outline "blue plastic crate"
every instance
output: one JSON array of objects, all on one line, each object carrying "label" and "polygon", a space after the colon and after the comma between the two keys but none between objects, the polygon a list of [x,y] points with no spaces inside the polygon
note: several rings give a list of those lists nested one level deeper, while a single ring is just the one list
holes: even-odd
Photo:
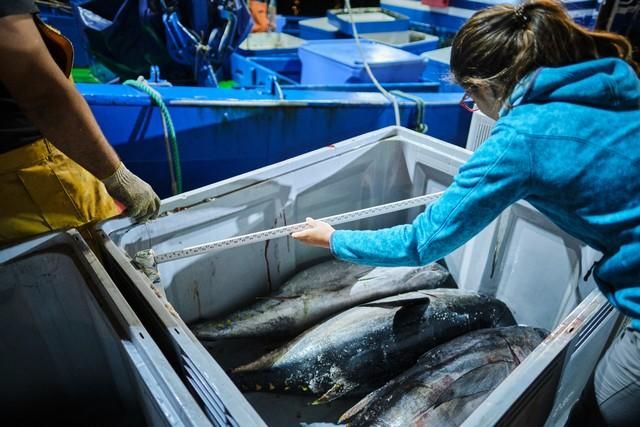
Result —
[{"label": "blue plastic crate", "polygon": [[233,52],[230,59],[231,71],[233,80],[241,87],[265,87],[275,77],[277,81],[283,84],[296,84],[299,79],[301,71],[301,63],[297,56],[276,56],[272,57],[262,56],[247,57]]},{"label": "blue plastic crate", "polygon": [[434,27],[439,30],[438,34],[452,34],[458,31],[460,28],[474,12],[474,10],[454,7],[444,8],[433,8],[423,4],[419,1],[409,0],[381,0],[381,4],[383,8],[408,16],[412,21],[419,22]]},{"label": "blue plastic crate", "polygon": [[312,18],[299,21],[300,37],[306,40],[326,40],[339,38],[339,28],[330,23],[327,17],[321,17],[319,18]]},{"label": "blue plastic crate", "polygon": [[[416,0],[381,0],[381,7],[408,16],[411,20],[435,27],[443,34],[457,32],[464,23],[478,10],[500,3],[518,4],[519,0],[506,0],[502,1],[490,0],[449,0],[449,7],[441,8],[428,6]],[[570,16],[578,23],[586,27],[591,28],[597,15],[598,1],[594,0],[563,0],[562,2],[568,10]]]},{"label": "blue plastic crate", "polygon": [[461,92],[464,90],[459,85],[452,83],[450,75],[450,65],[451,47],[438,49],[422,54],[421,57],[427,62],[423,72],[422,77],[425,81],[435,81],[440,82],[441,86],[440,87],[441,92]]},{"label": "blue plastic crate", "polygon": [[[155,87],[169,107],[177,136],[182,167],[183,190],[187,191],[286,159],[394,123],[394,110],[378,93],[348,91],[343,88],[283,88],[284,99],[263,89],[226,89],[189,86]],[[116,150],[127,167],[150,184],[162,198],[171,194],[170,176],[161,113],[147,94],[126,86],[109,84],[77,84],[78,88],[89,104],[108,141]],[[433,87],[423,91],[405,90],[419,95],[425,102],[424,118],[431,136],[465,147],[471,115],[459,106],[460,94],[437,93]],[[418,104],[400,97],[401,124],[407,127],[414,127]]]},{"label": "blue plastic crate", "polygon": [[[302,62],[301,84],[325,84],[358,83],[370,82],[363,64],[362,57],[355,40],[347,39],[345,40],[312,41],[305,44],[299,48],[299,56]],[[380,43],[368,40],[361,40],[362,50],[376,78],[381,82],[410,82],[419,81],[424,67],[424,61],[420,56]]]},{"label": "blue plastic crate", "polygon": [[[480,10],[497,4],[496,0],[449,0],[449,7],[453,7],[474,10]],[[598,0],[561,0],[565,8],[570,11],[576,10],[595,9],[598,7]],[[518,4],[520,0],[505,0],[500,3],[511,4]]]},{"label": "blue plastic crate", "polygon": [[[359,34],[370,33],[378,33],[407,31],[409,28],[409,18],[399,13],[379,8],[354,8],[353,12],[356,28]],[[347,11],[343,9],[334,9],[327,12],[328,21],[339,29],[342,33],[354,36],[351,20]]]}]

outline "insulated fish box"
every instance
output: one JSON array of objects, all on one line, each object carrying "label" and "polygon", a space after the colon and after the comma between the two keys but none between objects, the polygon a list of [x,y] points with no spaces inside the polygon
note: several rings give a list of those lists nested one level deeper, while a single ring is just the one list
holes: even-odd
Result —
[{"label": "insulated fish box", "polygon": [[[191,333],[187,325],[227,313],[272,292],[299,271],[330,257],[327,250],[305,246],[286,237],[159,264],[161,285],[178,317],[171,315],[157,295],[150,291],[148,279],[132,267],[131,260],[138,251],[151,248],[159,253],[303,221],[306,216],[323,217],[439,191],[449,186],[459,167],[468,159],[472,152],[402,128],[389,127],[163,201],[161,217],[138,226],[125,219],[109,220],[99,226],[110,274],[129,292],[128,299],[148,315],[148,321],[165,326],[157,329],[189,365],[193,378],[200,379],[198,391],[208,385],[230,413],[246,416],[244,425],[255,425],[297,425],[302,422],[336,422],[338,416],[354,402],[337,400],[328,405],[309,406],[311,399],[259,392],[240,394],[220,368],[226,359],[251,359],[256,343],[246,343],[238,350],[215,360]],[[468,420],[468,425],[485,426],[518,416],[544,420],[552,409],[562,418],[579,393],[614,326],[616,315],[594,288],[594,283],[581,280],[597,254],[556,227],[526,203],[517,203],[472,240],[445,259],[459,287],[497,296],[509,305],[519,323],[553,329],[551,336],[530,355]],[[372,229],[410,222],[422,209],[416,208],[344,224],[341,228]],[[553,400],[559,388],[561,392],[555,405]]]},{"label": "insulated fish box", "polygon": [[2,348],[0,368],[0,397],[3,421],[7,425],[206,426],[211,424],[91,251],[77,232],[69,231],[46,235],[0,251],[0,341]]},{"label": "insulated fish box", "polygon": [[360,40],[361,52],[354,39],[345,40],[313,41],[307,43],[299,48],[299,56],[302,62],[301,84],[310,84],[371,83],[365,69],[362,57],[365,57],[375,77],[381,82],[416,82],[420,80],[424,65],[422,58],[409,52],[370,40]]}]

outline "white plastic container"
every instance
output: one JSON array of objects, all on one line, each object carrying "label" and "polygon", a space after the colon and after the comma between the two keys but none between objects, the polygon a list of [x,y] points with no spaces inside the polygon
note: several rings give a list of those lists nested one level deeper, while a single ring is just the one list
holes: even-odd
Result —
[{"label": "white plastic container", "polygon": [[495,121],[478,110],[473,112],[472,116],[467,140],[465,148],[470,151],[476,151],[479,146],[488,138],[492,130],[495,125]]},{"label": "white plastic container", "polygon": [[[229,412],[239,414],[257,412],[268,425],[297,425],[301,422],[333,422],[353,401],[339,401],[327,406],[309,406],[309,398],[257,393],[240,394],[185,325],[225,313],[275,289],[302,268],[328,258],[328,251],[282,238],[161,264],[159,270],[167,297],[181,318],[172,317],[149,289],[148,280],[131,267],[130,258],[140,250],[150,248],[159,253],[303,221],[306,216],[323,217],[442,190],[450,184],[459,167],[471,156],[469,151],[402,128],[389,127],[163,201],[164,217],[137,226],[126,219],[110,220],[101,225],[106,262],[123,287],[135,289],[146,302],[156,322],[166,322],[166,335],[183,357],[199,361],[196,367],[211,383]],[[561,230],[523,201],[510,208],[472,240],[444,259],[460,287],[494,295],[506,302],[519,322],[555,330],[468,419],[466,425],[483,426],[501,424],[502,420],[527,418],[542,424],[552,409],[562,418],[570,408],[564,395],[575,401],[619,317],[596,290],[593,281],[583,282],[582,277],[598,254]],[[346,224],[343,228],[372,229],[406,223],[421,211],[416,208]],[[249,343],[225,356],[233,358],[246,357],[254,346]],[[554,403],[556,389],[564,394]]]}]

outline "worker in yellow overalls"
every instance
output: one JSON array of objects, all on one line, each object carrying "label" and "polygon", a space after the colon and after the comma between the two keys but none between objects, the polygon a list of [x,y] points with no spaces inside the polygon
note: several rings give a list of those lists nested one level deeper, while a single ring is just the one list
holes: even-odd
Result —
[{"label": "worker in yellow overalls", "polygon": [[87,229],[87,225],[119,214],[122,210],[114,200],[121,202],[128,215],[139,220],[145,220],[157,214],[160,200],[150,186],[127,169],[104,137],[86,102],[69,79],[72,63],[72,47],[68,40],[39,20],[34,0],[0,0],[0,246],[13,243],[27,237],[55,230],[76,227]]}]

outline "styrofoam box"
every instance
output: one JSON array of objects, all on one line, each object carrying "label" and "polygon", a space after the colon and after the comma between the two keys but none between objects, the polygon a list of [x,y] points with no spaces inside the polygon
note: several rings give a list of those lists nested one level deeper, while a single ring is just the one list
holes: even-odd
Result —
[{"label": "styrofoam box", "polygon": [[302,39],[285,33],[273,32],[260,32],[256,33],[252,33],[242,42],[238,48],[240,52],[246,55],[266,55],[289,54],[295,54],[297,50],[305,41]]},{"label": "styrofoam box", "polygon": [[360,40],[362,54],[354,39],[345,39],[346,40],[311,41],[301,46],[298,53],[303,65],[302,66],[301,84],[324,84],[361,83],[370,81],[363,64],[363,54],[376,78],[381,82],[412,82],[419,81],[424,67],[424,61],[419,56],[384,44],[369,40]]},{"label": "styrofoam box", "polygon": [[[132,268],[129,258],[139,251],[150,248],[159,253],[303,221],[308,216],[319,218],[443,190],[450,184],[459,167],[471,156],[469,151],[403,128],[389,127],[163,201],[162,210],[167,214],[144,224],[133,224],[127,219],[109,220],[100,226],[107,266],[118,274],[121,287],[135,289],[145,299],[156,321],[165,322],[167,338],[175,345],[179,359],[188,357],[201,378],[208,378],[229,412],[254,414],[256,410],[268,425],[297,425],[301,422],[333,422],[354,401],[337,401],[328,406],[309,406],[310,398],[264,393],[239,393],[202,346],[194,339],[185,323],[207,319],[231,311],[280,286],[301,269],[330,257],[327,250],[304,245],[285,237],[160,264],[159,270],[168,299],[182,319],[170,316],[149,287],[148,279]],[[552,407],[562,416],[570,406],[564,396],[575,399],[589,376],[617,318],[604,297],[594,290],[594,281],[584,282],[581,278],[598,254],[558,228],[526,202],[519,202],[511,207],[473,239],[444,259],[460,288],[495,295],[509,305],[518,322],[555,330],[467,420],[467,425],[480,426],[495,425],[511,417],[526,417],[543,422]],[[416,208],[345,224],[338,228],[375,229],[410,222],[422,209]],[[228,348],[231,357],[249,357],[254,345],[246,342],[237,352]],[[564,395],[554,403],[555,390],[560,388]]]}]

